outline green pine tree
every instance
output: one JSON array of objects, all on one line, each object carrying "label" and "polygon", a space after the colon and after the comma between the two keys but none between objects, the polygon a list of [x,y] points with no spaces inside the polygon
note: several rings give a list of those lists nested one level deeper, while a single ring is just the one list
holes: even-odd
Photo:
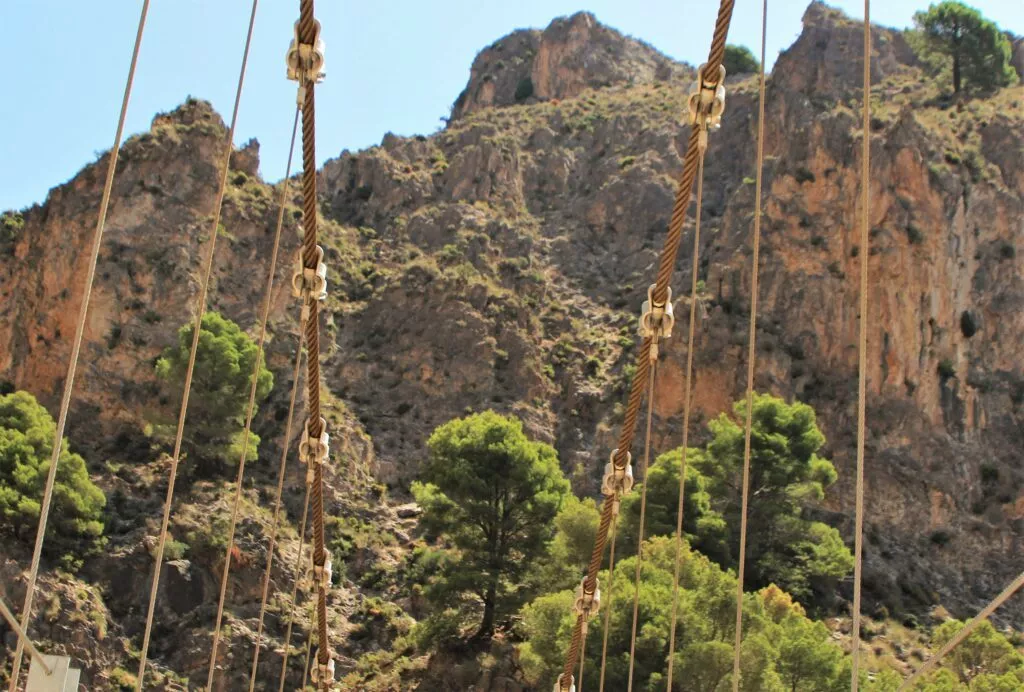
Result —
[{"label": "green pine tree", "polygon": [[1011,63],[1011,45],[1005,34],[992,22],[986,19],[975,9],[954,0],[945,0],[913,15],[916,29],[911,35],[912,40],[924,60],[938,69],[951,69],[954,91],[958,93],[963,89],[965,80],[968,87],[977,90],[989,90],[1016,83],[1017,77]]}]

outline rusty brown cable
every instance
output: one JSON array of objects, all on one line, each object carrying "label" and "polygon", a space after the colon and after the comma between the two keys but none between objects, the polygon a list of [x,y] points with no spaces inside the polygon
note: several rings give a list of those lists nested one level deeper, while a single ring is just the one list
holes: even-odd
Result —
[{"label": "rusty brown cable", "polygon": [[[300,379],[300,371],[302,352],[302,336],[304,324],[300,316],[298,330],[300,337],[296,347],[289,404],[283,441],[270,537],[268,543],[267,558],[262,587],[261,600],[253,659],[250,676],[249,692],[253,692],[259,659],[270,579],[281,513],[284,480],[289,452],[295,405]],[[276,225],[274,250],[268,282],[266,299],[268,308],[273,281],[273,277],[288,192],[290,187],[289,181],[299,119],[299,110],[296,106],[285,175],[281,183],[278,214]],[[266,312],[262,323],[265,328]],[[231,559],[229,550],[226,562]]]},{"label": "rusty brown cable", "polygon": [[953,638],[900,685],[899,690],[909,690],[911,685],[937,666],[940,661],[968,637],[982,622],[986,620],[1007,600],[1024,586],[1024,571],[968,623],[961,628]]},{"label": "rusty brown cable", "polygon": [[[691,128],[690,135],[668,230],[661,254],[653,299],[657,305],[665,302],[681,239],[685,218],[697,172],[698,146],[698,128]],[[614,463],[617,469],[622,470],[627,464],[627,455],[632,446],[640,406],[648,374],[651,340],[644,337],[636,361],[636,371],[633,378]],[[705,74],[716,74],[724,56],[724,50],[735,0],[721,0]],[[586,579],[586,588],[593,588],[601,564],[611,522],[614,496],[605,496],[601,508],[598,529]],[[577,615],[561,675],[563,689],[567,689],[581,651],[582,618]]]},{"label": "rusty brown cable", "polygon": [[751,285],[751,302],[748,339],[746,404],[739,554],[737,577],[736,610],[732,687],[734,692],[740,692],[743,601],[748,519],[748,511],[754,383],[756,364],[756,334],[758,310],[760,237],[761,232],[765,102],[765,70],[768,0],[763,0],[762,17],[761,58],[759,73],[759,105],[757,143],[755,196]]},{"label": "rusty brown cable", "polygon": [[[304,233],[302,253],[304,268],[315,270],[319,261],[317,249],[317,196],[315,142],[315,80],[303,83],[304,101],[302,112],[303,155],[303,217]],[[306,328],[308,415],[307,428],[309,439],[319,439],[322,432],[320,412],[319,331],[318,302],[311,293],[307,298],[309,316]],[[311,500],[313,533],[313,561],[316,566],[323,567],[326,558],[324,530],[323,489],[323,464],[315,463]],[[328,585],[317,584],[318,665],[327,665],[330,659],[326,607]],[[313,0],[300,0],[300,12],[298,39],[302,44],[313,45],[316,40],[316,30]],[[320,686],[326,685],[326,681],[321,681]]]},{"label": "rusty brown cable", "polygon": [[[142,6],[114,140],[108,161],[105,181],[100,203],[96,227],[93,236],[85,282],[62,398],[51,451],[51,458],[43,493],[25,597],[23,602],[20,627],[27,634],[31,620],[34,596],[60,455],[63,447],[63,438],[67,420],[95,275],[122,137],[150,0],[144,0]],[[16,646],[9,688],[10,692],[17,690],[26,639],[19,638]]]},{"label": "rusty brown cable", "polygon": [[184,428],[203,317],[205,313],[207,294],[213,267],[221,214],[228,177],[234,137],[258,4],[258,0],[253,0],[236,91],[231,121],[226,138],[220,180],[212,217],[209,246],[197,301],[190,354],[179,415],[172,459],[152,582],[136,684],[136,692],[143,689],[149,644],[152,631],[164,552],[173,500],[176,475],[179,462]]},{"label": "rusty brown cable", "polygon": [[859,334],[857,450],[855,504],[855,561],[852,640],[851,692],[857,692],[859,680],[861,610],[864,499],[864,475],[866,419],[867,334],[868,312],[868,281],[870,206],[870,87],[871,47],[870,0],[864,0],[864,35],[862,127],[861,198],[859,317]]},{"label": "rusty brown cable", "polygon": [[[221,632],[221,625],[226,598],[227,586],[242,494],[245,467],[252,421],[254,415],[260,368],[263,362],[267,323],[269,318],[274,280],[280,248],[285,206],[300,109],[296,107],[286,168],[279,200],[275,233],[264,294],[257,345],[257,352],[251,376],[250,390],[237,475],[220,589],[208,673],[207,688],[208,692],[212,689]],[[281,489],[280,482],[277,495],[279,509]],[[263,612],[260,614],[260,633],[262,633]],[[257,640],[256,652],[258,657],[259,644]],[[282,480],[284,468],[282,464],[281,473]],[[271,543],[270,556],[274,549]],[[297,350],[301,354],[301,345]],[[296,362],[302,356],[297,355]]]},{"label": "rusty brown cable", "polygon": [[[609,541],[609,565],[606,589],[607,593],[603,625],[602,646],[599,685],[599,692],[603,692],[605,680],[608,642],[611,615],[613,602],[614,587],[615,548],[616,540],[617,512],[611,522]],[[586,657],[580,656],[581,660]]]},{"label": "rusty brown cable", "polygon": [[673,592],[666,689],[671,690],[674,671],[675,638],[678,620],[679,579],[682,553],[685,485],[691,406],[691,400],[696,314],[698,295],[698,287],[704,163],[705,152],[699,152],[695,220],[691,273],[691,285],[686,364],[684,375],[682,442],[676,531],[674,537],[674,569]]},{"label": "rusty brown cable", "polygon": [[633,675],[635,664],[635,657],[636,639],[639,616],[639,606],[640,586],[643,558],[643,550],[644,530],[646,514],[647,480],[650,459],[650,455],[654,402],[654,398],[657,368],[656,351],[658,342],[656,336],[652,340],[652,361],[649,371],[649,378],[647,392],[647,409],[644,452],[640,471],[640,475],[643,480],[641,488],[640,509],[638,532],[633,606],[630,645],[627,692],[631,692],[633,685]]},{"label": "rusty brown cable", "polygon": [[300,523],[299,546],[294,569],[295,574],[288,606],[288,619],[284,644],[279,692],[284,692],[287,673],[288,660],[290,656],[290,644],[292,636],[298,587],[300,581],[305,543],[307,518],[310,504],[310,486],[307,484],[302,517]]}]

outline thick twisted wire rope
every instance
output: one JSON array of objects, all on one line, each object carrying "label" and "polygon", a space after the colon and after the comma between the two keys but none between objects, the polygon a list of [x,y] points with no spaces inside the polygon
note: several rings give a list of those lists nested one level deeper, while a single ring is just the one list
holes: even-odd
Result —
[{"label": "thick twisted wire rope", "polygon": [[[27,635],[30,624],[35,590],[57,471],[83,337],[110,197],[118,160],[121,141],[150,0],[144,0],[142,6],[113,144],[108,160],[107,171],[89,257],[89,263],[71,352],[51,454],[50,463],[44,488],[25,598],[23,603],[20,627]],[[23,655],[27,639],[19,638],[16,646],[9,688],[10,692],[14,692],[18,686]]]},{"label": "thick twisted wire rope", "polygon": [[855,505],[855,562],[852,643],[851,692],[857,692],[859,679],[861,611],[864,499],[864,475],[866,424],[866,387],[868,300],[868,282],[870,203],[870,87],[871,47],[870,0],[864,0],[864,35],[862,128],[861,209],[859,310],[859,336],[857,449]]},{"label": "thick twisted wire rope", "polygon": [[197,300],[192,342],[179,415],[166,497],[151,589],[136,684],[136,692],[143,688],[149,646],[152,630],[164,552],[173,500],[176,475],[179,462],[185,422],[199,340],[211,274],[215,258],[215,252],[222,208],[227,182],[240,102],[252,38],[258,0],[253,0],[236,92],[231,121],[227,135],[218,191],[215,203],[207,258],[200,286],[200,293]]},{"label": "thick twisted wire rope", "polygon": [[[302,109],[303,159],[303,265],[309,269],[315,269],[318,264],[317,241],[317,203],[315,137],[315,82],[304,83],[304,104]],[[315,296],[310,296],[306,303],[309,308],[309,316],[306,326],[308,415],[307,430],[310,439],[319,439],[322,429],[320,414],[319,327],[319,307]],[[313,531],[313,561],[315,566],[323,566],[326,558],[324,530],[323,487],[323,464],[315,463],[311,503]],[[330,658],[326,606],[328,585],[318,584],[317,589],[318,665],[326,665]],[[303,44],[314,45],[316,38],[313,0],[300,0],[300,13],[298,37]],[[327,681],[322,681],[320,687],[324,687]]]},{"label": "thick twisted wire rope", "polygon": [[[256,357],[251,375],[250,391],[243,433],[242,447],[239,460],[232,510],[217,607],[208,673],[207,691],[212,689],[221,634],[221,628],[236,532],[242,493],[245,467],[252,421],[254,415],[259,373],[263,362],[267,323],[269,318],[274,280],[279,255],[284,213],[300,110],[296,107],[286,168],[279,199],[277,219],[261,314]],[[279,508],[281,488],[279,483],[277,498]],[[262,635],[262,615],[261,611],[260,628]],[[256,651],[258,656],[259,645],[257,641]],[[297,350],[301,353],[301,345]]]},{"label": "thick twisted wire rope", "polygon": [[751,289],[751,306],[748,341],[746,406],[741,511],[741,520],[736,599],[737,598],[732,682],[733,692],[739,692],[742,634],[743,595],[746,555],[751,448],[754,384],[756,360],[756,336],[759,288],[759,263],[762,205],[761,201],[763,170],[765,97],[765,70],[768,0],[764,0],[762,12],[761,59],[759,74],[759,105],[757,143],[754,226]]},{"label": "thick twisted wire rope", "polygon": [[[635,665],[635,653],[637,629],[639,617],[639,606],[640,584],[643,559],[643,551],[644,529],[646,510],[647,482],[649,466],[656,376],[657,370],[657,360],[653,361],[649,370],[649,376],[647,396],[647,408],[644,453],[642,463],[641,475],[643,482],[641,489],[641,493],[634,589],[627,688],[627,692],[631,692],[633,685],[633,676]],[[652,352],[658,343],[654,337]]]},{"label": "thick twisted wire rope", "polygon": [[[698,128],[691,129],[671,218],[662,250],[653,295],[654,303],[661,304],[665,302],[681,239],[684,222],[698,168]],[[614,463],[620,471],[627,463],[627,455],[632,445],[641,402],[650,365],[650,337],[642,341],[637,357],[636,370],[631,387]],[[735,0],[721,0],[705,74],[717,74],[722,61]],[[586,587],[592,589],[602,562],[611,522],[614,497],[606,496],[602,503],[597,533],[586,577]],[[562,688],[567,690],[576,667],[577,659],[581,652],[582,616],[577,616],[560,678]]]},{"label": "thick twisted wire rope", "polygon": [[699,152],[694,237],[691,273],[691,288],[686,365],[684,376],[684,392],[683,429],[676,532],[674,538],[675,546],[672,610],[670,633],[667,678],[667,689],[671,689],[674,672],[675,637],[678,619],[679,578],[681,566],[683,531],[685,482],[690,421],[693,362],[699,266],[700,234],[701,229],[704,162],[705,152]]}]

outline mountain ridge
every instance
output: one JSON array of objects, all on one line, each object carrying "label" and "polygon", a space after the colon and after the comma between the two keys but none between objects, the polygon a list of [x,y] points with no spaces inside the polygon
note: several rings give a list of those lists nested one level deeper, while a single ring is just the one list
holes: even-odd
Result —
[{"label": "mountain ridge", "polygon": [[[661,63],[643,44],[621,37],[616,49],[628,67],[607,85],[609,62],[583,60],[591,49],[605,56],[617,33],[578,13],[528,37],[516,32],[481,52],[449,126],[431,136],[385,137],[380,145],[329,160],[320,172],[322,231],[331,289],[322,330],[327,407],[338,456],[329,477],[328,510],[340,535],[349,516],[387,536],[343,555],[347,575],[331,605],[345,671],[372,647],[387,648],[393,632],[362,641],[346,635],[371,622],[359,604],[379,596],[417,617],[423,611],[398,578],[414,525],[383,499],[383,481],[397,498],[416,471],[426,435],[437,425],[470,409],[494,408],[521,416],[532,436],[554,444],[578,494],[594,495],[614,434],[635,345],[635,322],[668,217],[685,146],[686,65]],[[866,578],[866,604],[918,612],[940,603],[967,615],[1018,573],[1024,502],[1020,450],[1022,301],[1018,220],[1024,207],[1024,99],[1022,86],[958,105],[923,75],[898,32],[875,27],[877,106],[872,124],[872,223]],[[114,593],[115,567],[145,572],[165,461],[143,432],[147,417],[173,414],[175,402],[162,401],[150,363],[191,315],[224,136],[223,120],[204,102],[190,100],[122,147],[69,430],[110,497],[120,489],[111,541],[121,566],[102,559],[84,570],[122,644],[97,643],[89,674],[96,680],[127,655],[138,626],[132,593]],[[810,402],[817,410],[841,479],[822,513],[850,539],[856,362],[858,106],[860,24],[813,2],[800,38],[780,57],[768,86],[758,389]],[[106,154],[24,214],[24,228],[0,253],[0,377],[37,395],[52,410],[59,398],[88,234],[93,224]],[[757,91],[752,75],[729,79],[728,111],[708,150],[701,269],[703,315],[695,355],[693,439],[703,441],[705,421],[728,409],[744,387],[750,253]],[[257,142],[234,152],[210,306],[251,329],[271,238],[277,190],[259,179]],[[218,558],[198,534],[188,558],[168,567],[160,610],[174,628],[154,646],[161,666],[200,677]],[[297,313],[287,289],[291,267],[281,260],[274,292],[268,362],[278,384],[254,425],[264,441],[246,491],[253,508],[265,503],[278,446]],[[246,675],[253,605],[268,519],[257,511],[241,541],[250,564],[233,566],[229,618],[239,636],[219,680],[232,689]],[[678,445],[685,343],[677,336],[666,347],[656,403],[656,447],[663,452]],[[196,533],[196,507],[218,508],[231,486],[224,481],[182,489],[175,536]],[[297,189],[291,188],[282,260],[298,246]],[[674,285],[688,286],[693,221],[689,221]],[[25,549],[11,540],[3,584],[16,584]],[[289,517],[299,514],[301,471],[293,467],[287,480]],[[79,637],[75,655],[87,657],[82,634],[38,624],[55,643]],[[525,58],[508,79],[483,79],[519,50]],[[76,598],[59,576],[47,576],[47,588],[65,604]],[[535,92],[516,103],[515,93],[528,68]],[[274,578],[283,590],[292,574],[288,559]],[[264,655],[265,673],[276,677],[279,658]],[[686,314],[690,299],[678,290],[675,314]],[[1020,624],[1021,608],[1011,605],[1001,617]],[[281,646],[279,621],[267,627],[274,647]],[[286,560],[297,548],[293,537],[281,549]],[[174,641],[187,635],[190,647],[175,652]],[[3,597],[20,602],[16,585]]]}]

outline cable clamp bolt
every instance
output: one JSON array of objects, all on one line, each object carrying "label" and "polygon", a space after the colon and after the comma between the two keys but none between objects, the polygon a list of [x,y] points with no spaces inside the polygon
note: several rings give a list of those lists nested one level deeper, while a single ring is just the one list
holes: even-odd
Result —
[{"label": "cable clamp bolt", "polygon": [[599,611],[601,595],[598,581],[595,579],[593,590],[588,592],[586,588],[586,583],[587,579],[584,575],[576,591],[573,612],[578,616],[584,616],[582,622],[582,626],[585,632],[590,618],[596,615]]},{"label": "cable clamp bolt", "polygon": [[674,311],[672,303],[672,289],[667,287],[667,294],[665,302],[661,304],[656,303],[653,296],[656,289],[656,284],[651,284],[648,290],[648,300],[642,304],[638,333],[641,337],[646,338],[666,339],[671,337],[674,324]]},{"label": "cable clamp bolt", "polygon": [[311,580],[313,585],[318,587],[326,591],[330,588],[332,581],[332,576],[333,572],[330,552],[325,550],[325,557],[323,566],[314,564],[312,568],[312,575]]},{"label": "cable clamp bolt", "polygon": [[711,80],[705,73],[707,66],[706,62],[698,68],[696,81],[691,89],[688,101],[689,121],[691,126],[698,126],[700,130],[699,146],[703,152],[707,147],[709,130],[718,130],[721,125],[721,120],[725,105],[725,90],[724,83],[726,75],[725,67],[720,65],[717,80]]},{"label": "cable clamp bolt", "polygon": [[327,432],[325,419],[321,416],[320,420],[321,432],[318,439],[311,439],[308,424],[304,427],[299,446],[299,458],[301,463],[306,464],[310,464],[311,469],[313,464],[323,465],[327,460],[329,456],[330,435]]},{"label": "cable clamp bolt", "polygon": [[[300,20],[294,23],[294,34],[292,42],[286,54],[287,76],[288,80],[297,81],[302,85],[321,82],[326,75],[324,68],[324,43],[321,39],[321,23],[314,19],[314,40],[312,44],[301,43],[299,35]],[[302,95],[300,91],[300,100]]]},{"label": "cable clamp bolt", "polygon": [[567,681],[564,681],[564,673],[559,675],[553,687],[553,692],[575,692],[576,690],[574,676],[570,675]]},{"label": "cable clamp bolt", "polygon": [[615,498],[616,503],[615,507],[617,512],[619,496],[631,492],[634,485],[633,468],[631,462],[631,454],[627,451],[625,466],[619,467],[614,460],[619,451],[616,449],[611,452],[609,461],[606,465],[602,482],[602,493],[606,496],[611,496]]},{"label": "cable clamp bolt", "polygon": [[329,685],[335,681],[335,661],[330,658],[326,664],[319,663],[319,646],[314,656],[316,663],[312,668],[310,672],[311,680],[317,689],[322,689]]},{"label": "cable clamp bolt", "polygon": [[293,297],[303,299],[304,303],[308,302],[311,296],[322,302],[326,300],[327,294],[327,268],[323,260],[324,256],[323,248],[319,244],[316,248],[317,252],[317,263],[315,267],[306,267],[303,258],[303,252],[301,248],[297,251],[294,271],[292,278],[292,291]]}]

